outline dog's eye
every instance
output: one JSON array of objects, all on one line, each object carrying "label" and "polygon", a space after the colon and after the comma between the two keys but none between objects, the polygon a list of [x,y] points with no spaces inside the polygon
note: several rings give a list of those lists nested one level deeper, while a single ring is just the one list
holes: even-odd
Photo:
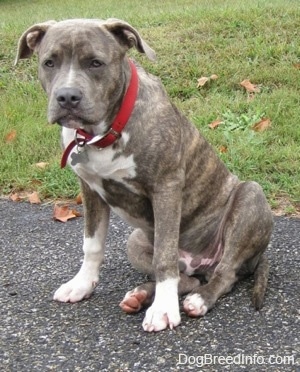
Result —
[{"label": "dog's eye", "polygon": [[54,66],[54,61],[50,59],[49,59],[45,61],[44,64],[46,66],[50,68],[53,68]]},{"label": "dog's eye", "polygon": [[92,60],[90,64],[90,68],[98,68],[102,66],[103,64],[102,62],[97,59],[93,59],[95,60]]}]

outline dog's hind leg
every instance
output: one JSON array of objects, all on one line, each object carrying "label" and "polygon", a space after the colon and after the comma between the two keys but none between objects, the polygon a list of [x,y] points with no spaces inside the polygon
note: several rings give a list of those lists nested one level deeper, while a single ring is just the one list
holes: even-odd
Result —
[{"label": "dog's hind leg", "polygon": [[[140,272],[153,277],[153,270],[152,266],[153,254],[153,245],[149,241],[144,233],[141,229],[135,229],[129,237],[127,244],[127,252],[128,258],[133,267]],[[121,301],[120,306],[126,313],[133,313],[137,312],[143,308],[150,305],[153,301],[155,290],[155,281],[150,281],[137,287],[132,290],[127,292],[123,300]]]},{"label": "dog's hind leg", "polygon": [[[129,260],[134,267],[139,271],[149,276],[154,278],[154,272],[152,264],[153,258],[153,246],[149,241],[144,233],[141,229],[136,229],[129,238],[127,246],[127,251]],[[126,293],[126,294],[119,306],[127,313],[135,313],[139,311],[143,308],[151,305],[153,301],[155,293],[155,280],[145,283]],[[200,281],[196,278],[188,276],[180,272],[180,279],[178,287],[178,294],[183,295],[187,294],[200,285]]]},{"label": "dog's hind leg", "polygon": [[193,290],[187,297],[184,302],[184,309],[187,315],[194,317],[205,315],[208,310],[212,308],[219,297],[230,291],[236,281],[242,276],[255,273],[255,282],[254,305],[257,307],[261,307],[267,280],[267,264],[263,254],[268,245],[272,231],[273,221],[272,215],[263,193],[259,185],[254,182],[246,182],[240,184],[235,193],[226,213],[226,220],[223,226],[221,241],[224,247],[222,259],[214,271],[208,283]]}]

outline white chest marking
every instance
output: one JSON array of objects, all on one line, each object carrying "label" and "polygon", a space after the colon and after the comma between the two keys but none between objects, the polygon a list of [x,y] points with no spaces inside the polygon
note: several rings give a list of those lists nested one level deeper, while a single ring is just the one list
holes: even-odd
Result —
[{"label": "white chest marking", "polygon": [[[102,180],[107,179],[113,180],[124,184],[133,191],[132,186],[126,183],[126,178],[134,178],[136,174],[136,165],[134,161],[133,155],[125,156],[121,154],[117,154],[116,150],[113,149],[112,145],[100,150],[91,145],[86,147],[84,150],[88,158],[88,163],[79,163],[71,167],[76,174],[82,178],[92,189],[99,193],[105,201],[105,193]],[[63,128],[63,143],[65,147],[74,139],[74,129]],[[120,141],[124,141],[121,143],[124,147],[129,139],[128,133],[124,132]],[[77,153],[77,149],[75,146],[69,156],[68,163],[69,163],[73,152]]]}]

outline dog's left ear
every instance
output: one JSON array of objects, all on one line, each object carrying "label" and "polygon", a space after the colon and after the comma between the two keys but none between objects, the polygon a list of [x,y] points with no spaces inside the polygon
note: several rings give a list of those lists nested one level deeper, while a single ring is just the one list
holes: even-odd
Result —
[{"label": "dog's left ear", "polygon": [[125,45],[129,48],[134,47],[141,53],[145,53],[150,60],[155,61],[156,59],[156,54],[152,48],[143,40],[137,30],[130,25],[126,22],[117,19],[111,18],[106,21],[103,25],[109,31],[116,37],[121,44]]}]

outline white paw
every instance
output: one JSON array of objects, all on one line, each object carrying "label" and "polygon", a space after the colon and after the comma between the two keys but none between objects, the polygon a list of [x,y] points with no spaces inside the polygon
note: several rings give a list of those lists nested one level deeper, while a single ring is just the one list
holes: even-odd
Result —
[{"label": "white paw", "polygon": [[69,302],[74,303],[90,297],[92,293],[98,282],[98,280],[93,280],[78,273],[75,277],[68,282],[60,286],[56,291],[53,298],[54,300],[62,302]]},{"label": "white paw", "polygon": [[203,298],[202,298],[200,294],[190,294],[192,295],[188,295],[184,301],[183,305],[185,313],[189,316],[192,317],[204,316],[207,313],[208,309]]},{"label": "white paw", "polygon": [[142,324],[144,330],[149,332],[153,332],[159,331],[165,329],[169,326],[171,330],[172,329],[179,325],[181,320],[179,310],[179,306],[172,307],[166,308],[158,306],[154,304],[146,311],[146,315]]},{"label": "white paw", "polygon": [[180,317],[178,297],[177,290],[178,283],[178,279],[176,278],[174,279],[168,279],[162,282],[156,284],[156,288],[155,297],[154,301],[152,305],[147,311],[142,325],[144,330],[150,332],[163,330],[169,326],[171,330],[172,329],[180,324],[181,319]]}]

